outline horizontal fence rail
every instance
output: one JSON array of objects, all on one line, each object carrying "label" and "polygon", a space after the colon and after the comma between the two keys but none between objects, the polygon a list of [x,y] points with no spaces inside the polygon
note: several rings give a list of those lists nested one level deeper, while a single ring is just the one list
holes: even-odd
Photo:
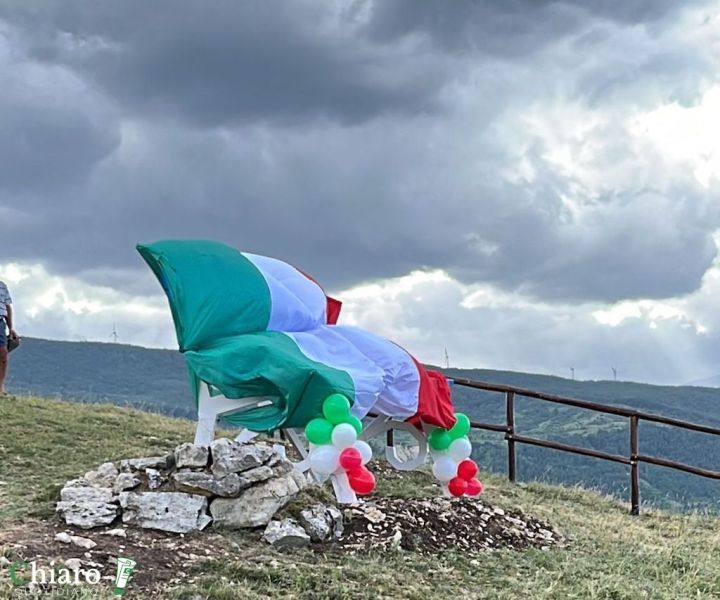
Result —
[{"label": "horizontal fence rail", "polygon": [[[513,483],[516,479],[516,460],[515,445],[519,443],[547,448],[614,462],[630,466],[631,514],[638,515],[640,510],[640,498],[638,466],[640,462],[669,468],[712,479],[720,480],[720,472],[701,468],[657,457],[639,454],[639,424],[641,420],[649,422],[708,434],[720,436],[720,428],[712,427],[626,408],[607,405],[589,401],[574,399],[517,387],[459,378],[452,378],[453,384],[485,391],[503,393],[505,397],[506,409],[506,424],[494,424],[471,420],[471,428],[503,433],[508,446],[508,477]],[[515,434],[515,413],[514,406],[516,397],[523,397],[592,411],[622,417],[629,419],[629,451],[627,456],[612,454],[591,449]]]}]

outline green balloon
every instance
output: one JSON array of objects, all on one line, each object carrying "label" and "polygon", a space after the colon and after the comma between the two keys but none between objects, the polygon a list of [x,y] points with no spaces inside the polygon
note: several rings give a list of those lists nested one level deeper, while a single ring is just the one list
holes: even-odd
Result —
[{"label": "green balloon", "polygon": [[305,434],[307,438],[311,443],[319,445],[330,443],[333,429],[333,424],[323,418],[315,418],[308,423],[305,428]]},{"label": "green balloon", "polygon": [[355,429],[358,435],[362,432],[363,425],[360,419],[353,415],[350,415],[346,420],[345,422],[351,424]]},{"label": "green balloon", "polygon": [[432,431],[429,437],[429,444],[433,450],[444,450],[448,448],[453,440],[448,430],[442,429],[436,429]]},{"label": "green balloon", "polygon": [[348,422],[350,407],[350,402],[343,394],[336,393],[329,396],[324,400],[322,408],[323,416],[334,425],[336,425],[344,422]]},{"label": "green balloon", "polygon": [[470,428],[470,420],[465,414],[461,413],[455,413],[456,423],[449,431],[450,436],[454,439],[459,439],[469,434]]}]

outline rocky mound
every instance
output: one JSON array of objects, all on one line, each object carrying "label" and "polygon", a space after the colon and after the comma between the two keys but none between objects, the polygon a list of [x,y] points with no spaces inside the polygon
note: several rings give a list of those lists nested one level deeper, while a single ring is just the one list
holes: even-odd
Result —
[{"label": "rocky mound", "polygon": [[309,481],[284,456],[282,449],[262,442],[244,444],[222,438],[214,441],[207,448],[184,443],[167,456],[146,457],[105,463],[81,477],[67,482],[61,491],[56,510],[66,524],[86,529],[110,525],[119,521],[126,525],[175,533],[184,533],[205,528],[210,522],[232,528],[252,528],[268,524],[275,513],[295,497]]},{"label": "rocky mound", "polygon": [[[530,547],[546,548],[564,543],[564,538],[549,525],[521,513],[492,507],[477,499],[432,497],[439,490],[435,484],[422,481],[423,473],[401,473],[380,462],[372,463],[379,476],[388,479],[416,478],[431,497],[411,499],[373,495],[365,502],[339,509],[331,504],[319,503],[309,495],[293,513],[280,513],[310,481],[285,458],[283,448],[262,442],[243,443],[218,438],[207,448],[185,443],[166,456],[131,459],[105,464],[64,486],[56,509],[65,524],[84,530],[124,526],[117,532],[126,534],[125,527],[183,534],[204,529],[210,523],[236,529],[254,529],[265,527],[263,539],[274,546],[288,548],[331,543],[333,548],[348,552],[399,549],[416,552],[430,553],[453,549],[470,552],[499,548],[524,549]],[[63,534],[68,544],[74,545],[72,529]]]},{"label": "rocky mound", "polygon": [[416,552],[430,553],[454,549],[470,553],[501,548],[509,548],[519,550],[534,547],[545,550],[555,545],[564,546],[565,538],[548,524],[528,516],[519,511],[508,511],[490,506],[477,499],[450,499],[438,497],[426,499],[378,498],[370,502],[345,509],[345,531],[339,546],[349,552],[398,549]]}]

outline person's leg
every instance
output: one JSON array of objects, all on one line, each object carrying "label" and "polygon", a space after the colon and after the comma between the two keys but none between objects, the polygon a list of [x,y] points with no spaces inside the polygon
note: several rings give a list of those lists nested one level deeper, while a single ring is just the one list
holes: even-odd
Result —
[{"label": "person's leg", "polygon": [[7,373],[8,363],[8,358],[6,324],[4,319],[0,317],[0,394],[6,394],[5,385],[5,381]]},{"label": "person's leg", "polygon": [[[5,381],[7,372],[8,362],[8,352],[6,342],[4,342],[0,347],[0,394],[6,393],[5,386]],[[5,336],[0,335],[0,338],[4,338]]]}]

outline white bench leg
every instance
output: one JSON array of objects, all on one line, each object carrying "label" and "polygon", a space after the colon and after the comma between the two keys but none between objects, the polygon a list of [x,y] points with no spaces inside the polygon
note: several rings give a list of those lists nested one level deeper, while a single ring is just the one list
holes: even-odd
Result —
[{"label": "white bench leg", "polygon": [[212,416],[198,417],[198,419],[194,441],[194,445],[199,446],[209,446],[214,439],[215,435],[216,416]]},{"label": "white bench leg", "polygon": [[306,472],[310,468],[309,459],[309,452],[304,443],[303,439],[300,435],[300,430],[296,428],[289,428],[283,430],[295,449],[296,449],[302,458],[302,460],[293,464],[295,468],[302,472]]},{"label": "white bench leg", "polygon": [[235,438],[235,441],[241,443],[247,443],[259,435],[259,433],[247,429],[243,429]]},{"label": "white bench leg", "polygon": [[351,504],[359,502],[357,496],[350,486],[347,474],[344,471],[331,475],[331,481],[337,501],[341,504]]},{"label": "white bench leg", "polygon": [[198,420],[194,444],[200,446],[209,446],[214,439],[217,420],[219,416],[257,407],[270,402],[267,398],[256,397],[239,399],[230,399],[221,395],[211,396],[209,386],[204,382],[200,382],[198,398]]}]

